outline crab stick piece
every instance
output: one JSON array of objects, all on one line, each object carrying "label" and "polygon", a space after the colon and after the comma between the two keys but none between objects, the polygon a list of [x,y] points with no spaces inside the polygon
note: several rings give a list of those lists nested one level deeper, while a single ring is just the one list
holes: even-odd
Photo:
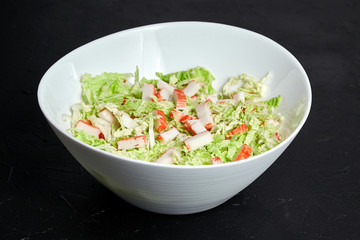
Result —
[{"label": "crab stick piece", "polygon": [[243,91],[241,91],[239,92],[235,93],[232,95],[232,99],[236,100],[235,101],[235,103],[236,105],[240,103],[240,102],[244,103],[245,101],[245,96]]},{"label": "crab stick piece", "polygon": [[83,130],[87,135],[96,137],[96,138],[100,139],[104,139],[104,136],[100,129],[89,124],[90,121],[88,120],[79,120],[77,123],[75,128],[81,130]]},{"label": "crab stick piece", "polygon": [[217,101],[219,102],[217,103],[221,104],[226,103],[231,101],[231,99],[221,99]]},{"label": "crab stick piece", "polygon": [[173,94],[173,98],[174,100],[176,105],[176,109],[184,109],[186,108],[187,100],[185,93],[184,95],[184,90],[180,89],[174,89]]},{"label": "crab stick piece", "polygon": [[123,83],[125,83],[130,86],[132,86],[135,80],[135,77],[134,76],[130,76],[126,79],[124,79]]},{"label": "crab stick piece", "polygon": [[206,101],[207,102],[212,101],[210,102],[217,103],[218,99],[218,94],[214,94],[210,95]]},{"label": "crab stick piece", "polygon": [[147,140],[145,135],[140,135],[142,136],[136,136],[123,139],[117,141],[117,149],[120,150],[126,150],[130,149],[137,148],[145,147],[147,143]]},{"label": "crab stick piece", "polygon": [[175,88],[176,87],[171,86],[171,85],[164,81],[159,79],[157,83],[157,88],[161,89],[164,88],[169,92],[171,93],[169,94],[172,94]]},{"label": "crab stick piece", "polygon": [[120,123],[119,122],[112,112],[109,110],[105,108],[99,112],[98,115],[100,118],[107,121],[111,124],[116,128],[119,128],[120,127]]},{"label": "crab stick piece", "polygon": [[190,119],[192,120],[189,120],[184,123],[184,127],[187,131],[191,132],[191,127],[190,129],[191,125],[191,124],[196,123],[194,122],[199,120],[194,119]]},{"label": "crab stick piece", "polygon": [[281,141],[281,138],[278,132],[275,133],[275,138],[277,141]]},{"label": "crab stick piece", "polygon": [[186,122],[185,122],[184,126],[186,130],[188,130],[192,135],[196,135],[202,132],[207,131],[207,129],[203,126],[199,120],[190,120]]},{"label": "crab stick piece", "polygon": [[248,131],[247,125],[244,123],[242,124],[231,131],[227,134],[229,140],[231,137],[231,135],[241,134],[240,133]]},{"label": "crab stick piece", "polygon": [[197,100],[199,98],[195,95],[190,97],[192,100]]},{"label": "crab stick piece", "polygon": [[182,112],[176,109],[172,109],[169,115],[169,117],[173,119],[178,118],[180,122],[184,123],[188,121],[188,120],[192,120],[196,118],[194,117],[193,117]]},{"label": "crab stick piece", "polygon": [[173,164],[176,160],[176,158],[177,152],[175,148],[170,147],[167,151],[162,154],[155,162],[155,163],[166,164]]},{"label": "crab stick piece", "polygon": [[220,158],[216,156],[216,157],[211,158],[211,161],[213,165],[220,164],[222,164],[223,163],[221,159]]},{"label": "crab stick piece", "polygon": [[261,123],[260,126],[261,127],[265,126],[266,123],[268,126],[268,124],[272,125],[277,126],[280,124],[277,120],[271,119],[267,119],[267,120]]},{"label": "crab stick piece", "polygon": [[276,126],[278,126],[280,123],[276,120],[272,119],[268,119],[267,121],[266,119],[266,124],[272,124]]},{"label": "crab stick piece", "polygon": [[148,83],[144,83],[144,85],[142,89],[142,100],[149,101],[153,101],[153,96],[157,95],[156,94],[156,90],[153,84]]},{"label": "crab stick piece", "polygon": [[165,143],[170,141],[174,139],[179,134],[181,133],[176,129],[178,128],[174,127],[169,130],[165,132],[160,133],[158,137],[156,138],[162,142],[166,142]]},{"label": "crab stick piece", "polygon": [[208,106],[207,107],[207,102],[205,102],[203,103],[198,105],[195,110],[196,110],[197,114],[198,117],[200,121],[204,126],[207,130],[209,130],[213,127],[214,123],[214,121],[212,117],[211,112]]},{"label": "crab stick piece", "polygon": [[91,121],[88,119],[82,119],[84,120],[80,120],[90,125],[92,125]]},{"label": "crab stick piece", "polygon": [[102,119],[103,118],[92,117],[91,120],[91,124],[92,126],[97,128],[102,132],[103,136],[103,138],[107,141],[108,141],[110,136],[111,136],[112,126],[112,124],[106,120]]},{"label": "crab stick piece", "polygon": [[165,88],[161,88],[156,94],[155,96],[156,96],[159,102],[164,101],[168,101],[170,97],[171,93],[167,90]]},{"label": "crab stick piece", "polygon": [[247,144],[244,144],[235,158],[234,161],[238,161],[249,158],[251,156],[252,150]]},{"label": "crab stick piece", "polygon": [[193,80],[191,80],[188,84],[183,90],[185,95],[191,97],[195,95],[201,88],[201,85],[197,83]]},{"label": "crab stick piece", "polygon": [[134,80],[133,77],[129,77],[128,79],[123,80],[123,84],[124,83],[128,86],[132,86],[133,84],[131,83],[135,81]]},{"label": "crab stick piece", "polygon": [[161,110],[156,110],[153,113],[154,118],[155,116],[155,128],[158,132],[162,132],[167,127],[167,123],[165,115],[163,111]]},{"label": "crab stick piece", "polygon": [[212,142],[213,141],[213,137],[211,133],[209,131],[205,131],[205,132],[200,133],[184,140],[185,146],[189,151],[192,151],[204,146]]}]

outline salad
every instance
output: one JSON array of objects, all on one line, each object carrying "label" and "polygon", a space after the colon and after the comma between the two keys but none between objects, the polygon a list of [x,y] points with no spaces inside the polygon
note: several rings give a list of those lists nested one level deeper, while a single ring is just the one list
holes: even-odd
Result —
[{"label": "salad", "polygon": [[134,73],[110,73],[106,72],[96,76],[86,73],[81,78],[82,93],[81,94],[82,102],[72,105],[71,126],[69,130],[74,137],[96,148],[129,158],[162,164],[187,165],[203,165],[220,164],[242,160],[265,152],[279,144],[285,137],[279,131],[282,121],[282,116],[276,111],[281,100],[281,95],[267,100],[262,99],[264,89],[263,85],[268,75],[259,81],[247,74],[241,74],[230,78],[219,93],[212,87],[212,83],[215,79],[209,70],[202,67],[197,67],[186,70],[167,74],[156,73],[157,79],[140,79],[138,67]]}]

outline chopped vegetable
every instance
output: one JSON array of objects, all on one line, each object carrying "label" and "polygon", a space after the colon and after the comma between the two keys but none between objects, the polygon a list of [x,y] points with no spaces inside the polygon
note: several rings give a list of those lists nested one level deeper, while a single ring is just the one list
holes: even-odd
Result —
[{"label": "chopped vegetable", "polygon": [[220,164],[239,161],[265,152],[282,142],[286,137],[281,115],[275,112],[281,102],[281,95],[265,100],[261,98],[263,91],[263,83],[268,77],[258,80],[247,74],[231,77],[219,93],[211,86],[215,78],[208,70],[202,67],[197,67],[186,70],[167,74],[156,73],[157,79],[140,79],[138,67],[134,74],[106,73],[94,76],[85,73],[81,79],[82,87],[82,102],[72,106],[72,121],[70,130],[74,137],[96,148],[122,156],[135,159],[162,164],[187,165],[203,165]]},{"label": "chopped vegetable", "polygon": [[136,121],[133,120],[127,113],[123,112],[120,118],[120,123],[124,126],[129,129],[131,129],[135,128],[139,126]]},{"label": "chopped vegetable", "polygon": [[112,112],[105,108],[99,112],[98,116],[104,120],[108,121],[111,124],[116,128],[119,128],[120,127],[120,123],[119,122],[116,118]]}]

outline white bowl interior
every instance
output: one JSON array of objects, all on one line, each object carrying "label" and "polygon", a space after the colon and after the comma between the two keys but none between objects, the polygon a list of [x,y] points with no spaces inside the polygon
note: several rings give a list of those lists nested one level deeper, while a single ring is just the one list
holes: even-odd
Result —
[{"label": "white bowl interior", "polygon": [[197,66],[202,66],[210,70],[217,77],[213,87],[219,89],[229,77],[243,73],[247,73],[260,78],[271,72],[272,78],[267,84],[270,89],[268,97],[282,95],[287,106],[292,108],[303,99],[307,99],[307,107],[304,116],[308,114],[310,107],[311,95],[309,83],[305,72],[295,58],[282,47],[273,41],[257,33],[235,27],[220,24],[196,22],[178,22],[146,26],[124,31],[96,40],[73,51],[54,64],[45,74],[40,84],[38,94],[40,106],[45,115],[58,129],[65,131],[69,126],[68,122],[63,121],[63,114],[70,114],[70,106],[80,101],[80,76],[86,72],[93,74],[99,74],[103,72],[134,72],[137,65],[140,71],[140,77],[155,78],[154,72],[168,73]]}]

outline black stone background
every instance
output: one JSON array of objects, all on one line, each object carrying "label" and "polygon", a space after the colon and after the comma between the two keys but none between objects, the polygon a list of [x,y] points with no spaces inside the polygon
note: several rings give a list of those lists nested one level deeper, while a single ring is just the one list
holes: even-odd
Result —
[{"label": "black stone background", "polygon": [[[138,1],[52,0],[26,1],[4,1],[1,5],[1,95],[0,174],[0,239],[360,239],[360,148],[359,144],[360,102],[360,53],[359,49],[360,7],[358,0],[334,1],[315,0],[295,1],[234,0]],[[181,20],[191,20],[217,22],[242,27],[262,34],[278,42],[294,54],[307,71],[313,90],[313,106],[309,117],[304,127],[292,144],[276,162],[259,178],[248,187],[224,204],[211,210],[196,214],[180,216],[161,215],[144,211],[129,205],[101,185],[84,170],[61,144],[49,127],[38,106],[36,92],[39,81],[47,69],[66,53],[88,42],[112,33],[134,27],[156,23]]]}]

